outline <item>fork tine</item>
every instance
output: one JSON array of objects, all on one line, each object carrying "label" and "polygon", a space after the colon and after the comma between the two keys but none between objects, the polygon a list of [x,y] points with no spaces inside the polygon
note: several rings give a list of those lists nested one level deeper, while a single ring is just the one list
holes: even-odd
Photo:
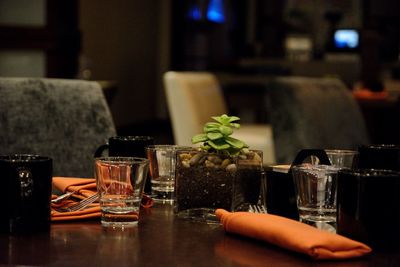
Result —
[{"label": "fork tine", "polygon": [[249,212],[254,213],[259,213],[257,205],[249,205]]},{"label": "fork tine", "polygon": [[57,211],[64,212],[69,212],[78,211],[84,208],[98,199],[99,195],[100,194],[96,193],[95,194],[85,199],[84,199],[77,203],[69,207],[63,208],[58,208]]},{"label": "fork tine", "polygon": [[267,214],[268,213],[266,207],[263,205],[261,205],[260,208],[262,213],[266,213]]},{"label": "fork tine", "polygon": [[51,200],[51,203],[56,203],[61,202],[61,201],[66,199],[73,195],[73,194],[77,192],[75,191],[69,191],[65,193],[61,195],[60,195],[54,199]]},{"label": "fork tine", "polygon": [[84,208],[85,207],[92,203],[98,199],[99,195],[98,193],[95,194],[79,202],[75,205],[68,208],[71,211],[77,211]]},{"label": "fork tine", "polygon": [[249,212],[254,213],[256,213],[255,208],[254,210],[253,205],[249,205]]},{"label": "fork tine", "polygon": [[263,213],[266,214],[267,212],[267,211],[264,205],[257,205],[259,210],[259,213]]},{"label": "fork tine", "polygon": [[266,208],[262,205],[249,205],[249,212],[254,213],[267,213],[267,212]]}]

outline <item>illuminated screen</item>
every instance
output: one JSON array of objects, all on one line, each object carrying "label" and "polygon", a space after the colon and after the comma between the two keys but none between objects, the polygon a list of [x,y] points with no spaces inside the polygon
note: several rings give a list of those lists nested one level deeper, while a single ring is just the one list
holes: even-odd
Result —
[{"label": "illuminated screen", "polygon": [[359,44],[359,34],[356,30],[352,29],[339,29],[341,30],[336,30],[334,34],[334,42],[335,48],[340,49],[354,49],[358,48]]}]

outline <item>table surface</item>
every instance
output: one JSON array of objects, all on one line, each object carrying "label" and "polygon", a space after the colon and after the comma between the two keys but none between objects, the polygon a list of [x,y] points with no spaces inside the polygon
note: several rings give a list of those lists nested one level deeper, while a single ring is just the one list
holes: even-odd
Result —
[{"label": "table surface", "polygon": [[172,206],[159,204],[150,209],[141,211],[141,220],[137,227],[118,231],[102,228],[99,221],[85,221],[53,224],[50,233],[25,236],[0,235],[0,266],[14,266],[18,265],[39,266],[164,266],[309,266],[400,266],[400,253],[373,253],[365,258],[352,260],[320,262],[314,261],[305,256],[279,248],[269,244],[229,234],[225,234],[221,226],[189,221],[174,217]]}]

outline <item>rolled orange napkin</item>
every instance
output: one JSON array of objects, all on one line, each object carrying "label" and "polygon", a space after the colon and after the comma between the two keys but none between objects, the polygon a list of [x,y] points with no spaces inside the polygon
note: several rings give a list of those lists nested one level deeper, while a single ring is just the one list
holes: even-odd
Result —
[{"label": "rolled orange napkin", "polygon": [[320,230],[316,228],[297,221],[274,215],[266,214],[260,214],[245,212],[239,212],[231,213],[222,209],[216,209],[216,215],[220,220],[226,232],[234,233],[260,240],[263,240],[286,249],[309,255],[315,259],[343,259],[360,257],[371,252],[371,248],[364,244],[339,235]]},{"label": "rolled orange napkin", "polygon": [[[52,221],[64,221],[85,219],[96,218],[100,218],[101,214],[99,203],[95,203],[91,204],[86,208],[82,210],[73,212],[59,212],[54,209],[60,207],[66,207],[70,206],[74,204],[78,201],[82,199],[86,198],[96,193],[97,190],[96,185],[96,180],[93,178],[86,178],[64,177],[53,177],[53,186],[59,190],[64,193],[70,191],[75,192],[70,199],[64,200],[59,203],[52,203],[51,218]],[[141,206],[145,208],[148,208],[152,206],[154,202],[149,196],[143,195]],[[77,201],[73,200],[77,198]]]}]

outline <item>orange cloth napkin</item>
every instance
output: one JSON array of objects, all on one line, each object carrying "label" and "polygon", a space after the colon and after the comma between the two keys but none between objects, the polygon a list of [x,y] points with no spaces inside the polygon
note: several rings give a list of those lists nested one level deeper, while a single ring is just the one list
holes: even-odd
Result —
[{"label": "orange cloth napkin", "polygon": [[226,232],[234,233],[260,240],[266,241],[277,246],[308,255],[315,259],[342,259],[360,257],[371,252],[371,248],[364,244],[347,238],[343,236],[320,230],[316,228],[297,221],[274,215],[266,214],[260,214],[245,212],[239,212],[231,213],[222,209],[216,209],[216,215],[220,220]]},{"label": "orange cloth napkin", "polygon": [[353,95],[356,99],[365,100],[386,100],[388,97],[388,91],[374,92],[367,89],[360,89],[358,90],[353,91]]},{"label": "orange cloth napkin", "polygon": [[[52,221],[64,221],[84,219],[95,218],[100,218],[101,214],[99,203],[93,203],[87,208],[83,210],[72,212],[58,212],[53,208],[62,207],[67,207],[72,205],[78,202],[72,199],[75,198],[79,200],[90,196],[96,192],[96,183],[95,179],[91,178],[83,178],[61,177],[53,177],[53,186],[60,191],[64,193],[69,191],[76,192],[68,199],[64,200],[59,203],[52,203],[51,218]],[[58,196],[53,196],[54,198]]]},{"label": "orange cloth napkin", "polygon": [[[93,178],[84,178],[62,177],[53,177],[53,186],[60,191],[64,193],[69,191],[76,192],[68,199],[64,200],[59,203],[52,203],[51,218],[52,221],[64,221],[85,219],[94,218],[100,218],[101,214],[100,206],[98,202],[93,203],[86,208],[82,210],[73,212],[58,212],[53,208],[62,207],[67,207],[72,205],[76,203],[75,199],[81,200],[95,194],[97,190],[96,185],[96,180]],[[153,205],[153,201],[149,196],[143,195],[141,206],[145,208],[151,207]],[[58,197],[54,195],[53,198]]]}]

